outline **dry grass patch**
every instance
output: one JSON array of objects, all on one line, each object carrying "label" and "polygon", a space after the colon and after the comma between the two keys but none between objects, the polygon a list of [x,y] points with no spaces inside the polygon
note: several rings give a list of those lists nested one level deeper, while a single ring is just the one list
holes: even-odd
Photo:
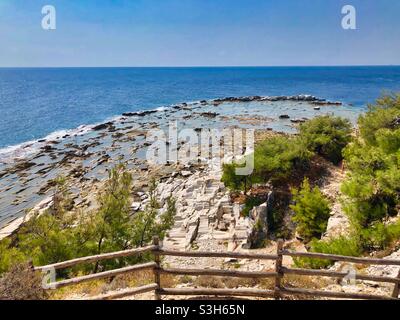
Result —
[{"label": "dry grass patch", "polygon": [[0,300],[46,300],[48,296],[47,292],[43,289],[42,280],[40,273],[33,271],[32,267],[28,264],[17,264],[11,268],[9,272],[5,273],[0,279]]},{"label": "dry grass patch", "polygon": [[[160,278],[160,284],[162,288],[173,288],[178,284],[180,283],[180,278],[181,277],[172,275],[166,274],[162,274]],[[151,283],[152,282],[154,282],[154,277],[153,275]]]},{"label": "dry grass patch", "polygon": [[222,277],[206,276],[197,276],[193,283],[195,286],[207,288],[216,288],[220,289],[225,288],[225,286],[221,278]]},{"label": "dry grass patch", "polygon": [[257,287],[260,283],[260,279],[248,278],[222,277],[211,276],[197,276],[193,282],[193,285],[200,287],[207,288],[211,288],[222,289],[227,288],[231,289],[240,288],[252,288]]},{"label": "dry grass patch", "polygon": [[108,292],[137,287],[149,284],[154,282],[154,273],[150,270],[142,270],[144,271],[133,272],[129,274],[121,275],[107,279],[95,280],[88,282],[66,287],[51,291],[51,299],[57,300],[72,299],[80,299],[89,296],[94,296],[107,293]]},{"label": "dry grass patch", "polygon": [[228,277],[222,279],[226,287],[227,288],[231,288],[231,289],[244,287],[247,288],[252,288],[256,287],[260,284],[260,280],[259,279],[251,278],[236,278]]}]

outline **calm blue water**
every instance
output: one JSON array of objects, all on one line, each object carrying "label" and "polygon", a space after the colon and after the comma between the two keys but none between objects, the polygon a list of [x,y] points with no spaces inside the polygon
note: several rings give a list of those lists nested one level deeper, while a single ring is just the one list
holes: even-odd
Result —
[{"label": "calm blue water", "polygon": [[153,108],[181,102],[229,96],[310,94],[331,100],[338,100],[353,104],[355,108],[361,108],[373,101],[384,91],[400,91],[400,67],[282,67],[276,68],[258,67],[256,68],[96,68],[44,69],[0,69],[0,148],[40,138],[60,129],[72,129],[84,124],[92,124],[127,111],[133,111]]}]

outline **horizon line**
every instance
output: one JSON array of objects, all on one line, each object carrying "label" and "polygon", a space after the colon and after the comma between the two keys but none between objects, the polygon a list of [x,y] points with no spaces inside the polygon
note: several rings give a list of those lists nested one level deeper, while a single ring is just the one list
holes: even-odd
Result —
[{"label": "horizon line", "polygon": [[347,65],[214,65],[202,65],[198,66],[194,65],[186,65],[166,66],[168,65],[162,66],[0,66],[0,69],[62,69],[85,68],[89,69],[100,68],[161,68],[295,68],[330,67],[334,68],[337,67],[400,67],[400,64],[351,64]]}]

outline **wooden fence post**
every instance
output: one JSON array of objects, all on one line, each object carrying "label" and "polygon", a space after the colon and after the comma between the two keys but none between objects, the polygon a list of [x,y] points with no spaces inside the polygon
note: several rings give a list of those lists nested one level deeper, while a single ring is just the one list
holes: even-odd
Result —
[{"label": "wooden fence post", "polygon": [[159,243],[159,238],[158,236],[154,236],[153,239],[153,245],[156,246],[156,253],[155,251],[154,254],[154,260],[156,264],[156,267],[154,268],[155,282],[157,286],[155,290],[155,300],[161,300],[161,296],[160,296],[159,292],[161,288],[160,279],[160,256],[158,252],[157,252],[160,248]]},{"label": "wooden fence post", "polygon": [[281,280],[283,276],[282,270],[282,266],[283,258],[282,252],[284,241],[280,238],[277,242],[277,258],[275,264],[275,271],[277,274],[275,278],[274,295],[275,299],[280,299],[281,295],[280,296],[281,284]]},{"label": "wooden fence post", "polygon": [[[399,296],[399,284],[398,281],[395,285],[392,295],[392,297],[397,299]],[[397,276],[398,279],[400,279],[400,269]]]}]

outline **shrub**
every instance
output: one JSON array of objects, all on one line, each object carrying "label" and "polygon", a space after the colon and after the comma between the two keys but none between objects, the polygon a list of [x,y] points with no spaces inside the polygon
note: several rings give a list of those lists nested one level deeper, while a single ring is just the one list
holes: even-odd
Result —
[{"label": "shrub", "polygon": [[397,241],[400,237],[400,221],[399,219],[396,223],[390,224],[386,226],[387,230],[387,234],[389,238],[389,242]]},{"label": "shrub", "polygon": [[[357,230],[347,237],[342,236],[337,238],[333,238],[328,240],[314,240],[310,242],[310,251],[315,252],[348,256],[360,256],[367,250],[374,250],[385,249],[391,245],[400,238],[400,220],[395,223],[385,225],[382,223],[377,223],[367,228]],[[331,266],[334,262],[330,260],[306,258],[296,258],[295,263],[298,267],[318,269]]]},{"label": "shrub", "polygon": [[144,211],[136,213],[132,220],[132,236],[131,241],[136,246],[142,246],[149,243],[154,235],[158,235],[162,241],[165,236],[167,231],[173,226],[175,214],[176,214],[175,200],[171,197],[167,199],[167,210],[159,216],[157,220],[160,205],[157,200],[155,192],[156,186],[153,181],[150,191],[150,199],[149,203]]},{"label": "shrub", "polygon": [[386,97],[378,100],[376,106],[370,106],[368,112],[359,119],[360,134],[355,138],[354,142],[348,145],[344,152],[346,164],[350,171],[349,176],[342,187],[343,193],[348,197],[344,207],[356,228],[367,228],[372,224],[378,222],[387,217],[396,215],[399,202],[400,176],[400,96],[396,97]]},{"label": "shrub", "polygon": [[[107,182],[105,191],[100,195],[99,200],[100,206],[97,212],[91,215],[91,221],[81,224],[81,233],[86,235],[86,241],[84,245],[86,249],[86,254],[98,254],[115,251],[126,250],[131,248],[143,246],[149,243],[154,235],[158,235],[162,239],[165,235],[166,231],[170,229],[174,221],[175,210],[175,201],[171,198],[167,200],[167,209],[164,213],[159,214],[160,205],[155,194],[156,185],[153,180],[151,184],[149,202],[144,211],[135,213],[131,218],[131,197],[132,175],[126,171],[124,166],[118,166],[110,172],[110,176]],[[144,254],[139,257],[134,257],[104,261],[95,265],[94,271],[110,269],[145,260],[150,259],[150,254]]]},{"label": "shrub", "polygon": [[76,216],[67,212],[71,209],[73,202],[69,192],[66,186],[66,182],[64,178],[58,178],[54,180],[55,182],[55,189],[53,197],[53,203],[51,207],[42,214],[37,213],[27,222],[23,225],[17,235],[18,249],[31,259],[35,265],[41,265],[54,263],[71,259],[77,255],[77,247],[74,242],[74,227]]},{"label": "shrub", "polygon": [[[11,247],[10,239],[0,241],[0,273],[5,272],[17,262],[24,261],[29,258],[36,265],[45,265],[84,256],[129,249],[138,246],[145,245],[151,241],[152,236],[157,235],[162,239],[173,224],[176,210],[174,198],[167,199],[167,207],[164,212],[160,212],[160,207],[155,194],[155,183],[150,193],[150,202],[145,211],[131,216],[131,195],[132,175],[126,171],[124,166],[120,165],[111,170],[103,192],[98,197],[99,208],[93,212],[74,214],[68,211],[71,206],[69,194],[65,187],[64,181],[60,180],[54,196],[55,203],[51,208],[40,215],[36,215],[26,223],[16,235],[15,247]],[[99,262],[92,266],[88,264],[64,270],[58,272],[58,276],[65,276],[69,273],[90,273],[122,266],[151,258],[150,254],[137,257],[130,257]]]},{"label": "shrub", "polygon": [[307,240],[310,240],[317,237],[318,238],[326,231],[328,220],[330,216],[330,208],[328,200],[322,194],[318,187],[311,188],[307,177],[303,182],[300,190],[296,189],[292,190],[294,204],[290,206],[294,213],[293,219],[297,224],[297,230],[299,234]]},{"label": "shrub", "polygon": [[343,118],[328,115],[326,116],[320,116],[308,121],[305,123],[300,125],[300,135],[304,142],[306,147],[310,151],[315,152],[336,164],[340,162],[343,158],[342,153],[343,148],[350,142],[351,136],[351,130],[352,126],[348,120]]},{"label": "shrub", "polygon": [[370,145],[375,145],[377,141],[376,134],[379,130],[384,129],[394,129],[400,125],[396,122],[400,117],[400,94],[395,95],[388,95],[378,99],[374,105],[368,105],[368,112],[360,116],[358,122],[361,135],[365,142]]},{"label": "shrub", "polygon": [[33,217],[22,227],[18,237],[19,241],[18,248],[24,253],[31,258],[35,265],[42,265],[54,263],[71,259],[76,255],[76,247],[74,241],[74,237],[73,230],[71,225],[66,225],[64,219],[52,214],[48,212],[46,212],[41,215],[37,215]]},{"label": "shrub", "polygon": [[[313,241],[311,247],[312,251],[356,256],[370,251],[390,248],[400,237],[400,222],[389,224],[383,223],[388,217],[397,215],[400,201],[400,95],[395,96],[387,96],[377,100],[376,104],[370,106],[367,113],[359,117],[359,134],[345,148],[343,152],[346,166],[349,172],[348,176],[341,188],[344,195],[343,209],[349,217],[353,231],[352,235],[347,238],[342,237],[326,241]],[[333,262],[301,259],[297,262],[313,267],[321,267],[328,266]]]},{"label": "shrub", "polygon": [[292,196],[290,191],[284,185],[284,188],[276,188],[273,193],[270,199],[270,205],[269,205],[267,218],[268,224],[268,233],[275,238],[279,239],[291,239],[293,232],[293,224],[288,222],[285,218],[290,216],[286,214],[290,211],[290,205],[292,202]]},{"label": "shrub", "polygon": [[234,163],[223,165],[223,173],[222,180],[226,186],[234,190],[245,190],[254,183],[264,183],[269,182],[275,185],[283,184],[295,170],[303,170],[307,169],[312,155],[304,146],[299,138],[295,137],[281,137],[279,136],[266,139],[256,146],[254,153],[254,169],[252,174],[248,176],[242,176],[236,175],[235,169],[241,165]]},{"label": "shrub", "polygon": [[245,186],[245,176],[239,175],[236,174],[236,169],[238,165],[234,163],[231,163],[227,164],[223,164],[223,173],[221,181],[225,184],[225,186],[233,190],[242,190],[246,189]]},{"label": "shrub", "polygon": [[386,249],[392,245],[396,241],[400,238],[400,220],[395,223],[390,224],[386,225],[384,223],[380,222],[373,223],[372,225],[359,231],[360,237],[360,242],[364,250],[381,250]]},{"label": "shrub", "polygon": [[286,180],[294,170],[303,170],[308,168],[309,163],[312,153],[307,150],[302,143],[302,141],[297,137],[290,138],[286,137],[272,137],[259,144],[255,149],[254,162],[255,160],[255,169],[253,174],[262,181],[266,182],[270,181],[273,184],[278,184]]},{"label": "shrub", "polygon": [[20,263],[26,260],[24,255],[21,251],[16,248],[11,247],[11,240],[7,238],[6,238],[0,241],[0,275],[5,272],[7,271],[16,264]]},{"label": "shrub", "polygon": [[[359,242],[357,238],[353,236],[347,237],[340,237],[322,241],[315,239],[311,241],[309,251],[314,252],[347,256],[359,256],[362,254],[362,250],[359,245]],[[296,266],[303,268],[308,268],[317,269],[326,268],[334,264],[334,261],[322,259],[308,258],[295,258],[294,261]]]}]

